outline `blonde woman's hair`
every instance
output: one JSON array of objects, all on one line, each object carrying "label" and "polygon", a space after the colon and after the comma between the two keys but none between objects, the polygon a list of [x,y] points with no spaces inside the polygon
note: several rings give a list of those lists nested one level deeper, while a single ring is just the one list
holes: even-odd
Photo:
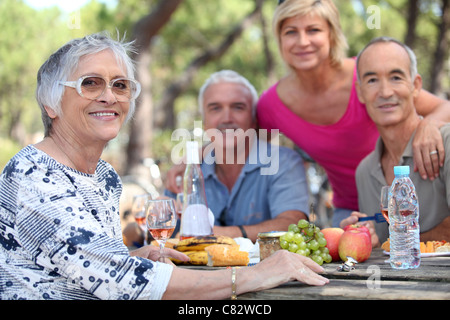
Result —
[{"label": "blonde woman's hair", "polygon": [[343,60],[346,56],[348,47],[347,41],[343,33],[341,25],[339,12],[332,0],[286,0],[279,5],[278,5],[274,13],[272,24],[274,34],[280,51],[281,51],[281,47],[280,32],[283,24],[286,19],[296,16],[304,16],[310,14],[318,16],[327,21],[330,29],[330,58],[332,66],[337,66],[341,65]]}]

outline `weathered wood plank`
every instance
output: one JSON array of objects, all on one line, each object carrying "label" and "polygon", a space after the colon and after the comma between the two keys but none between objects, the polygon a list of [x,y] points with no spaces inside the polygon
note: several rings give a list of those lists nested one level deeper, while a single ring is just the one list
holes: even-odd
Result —
[{"label": "weathered wood plank", "polygon": [[[293,281],[272,289],[240,295],[239,300],[250,300],[254,299],[261,300],[319,300],[323,299],[332,300],[380,300],[450,300],[450,257],[441,257],[423,258],[419,269],[407,270],[394,270],[387,261],[389,257],[383,254],[381,249],[373,250],[371,257],[366,261],[356,265],[355,269],[349,272],[339,272],[336,268],[342,264],[337,262],[323,265],[325,271],[324,276],[330,279],[330,283],[321,287],[309,286],[302,283]],[[202,266],[192,266],[188,268],[207,270],[214,270],[219,269]]]},{"label": "weathered wood plank", "polygon": [[404,270],[400,270],[392,269],[387,261],[389,257],[382,254],[381,250],[374,250],[370,258],[366,261],[355,266],[355,270],[348,272],[340,272],[336,270],[340,263],[334,263],[322,265],[326,272],[326,276],[331,279],[335,278],[342,279],[365,279],[375,274],[380,275],[381,279],[386,280],[422,281],[450,282],[450,257],[442,257],[422,258],[420,267],[416,269]]},{"label": "weathered wood plank", "polygon": [[297,282],[293,282],[271,289],[259,292],[247,293],[239,296],[238,300],[311,300],[325,299],[330,300],[347,300],[345,299],[356,300],[360,299],[369,300],[437,300],[450,299],[450,284],[446,283],[440,283],[416,281],[381,281],[378,285],[371,281],[359,280],[332,279],[326,286],[318,287],[308,286]]}]

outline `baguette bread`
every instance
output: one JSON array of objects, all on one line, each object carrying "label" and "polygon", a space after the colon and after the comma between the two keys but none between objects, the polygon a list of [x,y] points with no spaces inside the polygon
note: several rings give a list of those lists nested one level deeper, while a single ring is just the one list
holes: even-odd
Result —
[{"label": "baguette bread", "polygon": [[239,251],[239,245],[233,245],[215,244],[205,248],[208,254],[208,266],[247,266],[249,262],[248,252],[243,251]]}]

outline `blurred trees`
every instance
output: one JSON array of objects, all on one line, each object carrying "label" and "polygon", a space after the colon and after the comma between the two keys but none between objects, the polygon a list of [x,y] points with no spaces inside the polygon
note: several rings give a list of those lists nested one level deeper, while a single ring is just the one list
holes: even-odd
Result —
[{"label": "blurred trees", "polygon": [[[129,173],[147,157],[157,158],[170,167],[170,152],[174,142],[170,141],[171,132],[178,127],[193,129],[195,120],[200,120],[196,99],[198,89],[209,74],[220,69],[228,68],[238,71],[250,80],[260,93],[285,74],[271,30],[272,13],[277,4],[277,0],[118,0],[107,3],[91,1],[76,12],[66,14],[56,7],[40,10],[35,9],[19,0],[0,0],[0,96],[0,168],[24,144],[32,142],[29,137],[42,130],[39,108],[34,100],[37,70],[52,52],[72,38],[107,29],[112,35],[118,33],[130,40],[135,39],[140,53],[135,58],[138,63],[138,76],[145,90],[138,101],[138,109],[134,120],[105,151],[105,156],[122,174]],[[335,0],[341,14],[341,21],[349,43],[349,55],[354,57],[372,37],[383,35],[392,36],[410,44],[418,55],[419,71],[423,75],[425,88],[441,95],[448,94],[450,85],[449,34],[450,17],[449,0],[350,0]]]},{"label": "blurred trees", "polygon": [[158,2],[157,6],[146,15],[137,21],[134,27],[133,34],[137,51],[133,57],[136,62],[136,75],[142,86],[142,92],[139,99],[136,104],[136,110],[134,120],[130,125],[130,131],[129,138],[126,150],[126,157],[124,174],[131,175],[140,176],[148,171],[144,164],[144,160],[151,154],[150,149],[153,138],[153,121],[155,114],[153,111],[152,84],[152,78],[150,70],[151,60],[151,45],[152,41],[157,35],[160,30],[170,19],[172,15],[179,5],[184,0],[168,0]]}]

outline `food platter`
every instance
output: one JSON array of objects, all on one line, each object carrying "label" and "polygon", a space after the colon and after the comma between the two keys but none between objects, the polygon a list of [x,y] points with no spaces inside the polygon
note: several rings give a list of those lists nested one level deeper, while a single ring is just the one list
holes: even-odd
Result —
[{"label": "food platter", "polygon": [[[450,256],[450,244],[446,241],[427,241],[425,242],[420,242],[420,257],[422,258],[429,257],[433,257]],[[389,255],[390,241],[388,238],[387,241],[383,243],[381,247],[383,250],[383,254]]]}]

